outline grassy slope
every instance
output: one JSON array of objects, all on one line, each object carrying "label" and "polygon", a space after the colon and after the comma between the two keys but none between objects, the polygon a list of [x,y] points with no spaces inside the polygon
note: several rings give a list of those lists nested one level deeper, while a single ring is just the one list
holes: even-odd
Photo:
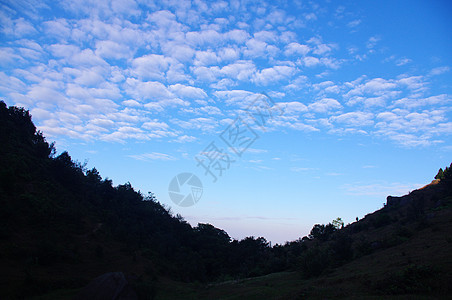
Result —
[{"label": "grassy slope", "polygon": [[[392,246],[388,246],[357,258],[342,266],[325,271],[320,277],[304,280],[298,272],[282,272],[259,277],[213,284],[185,283],[177,282],[160,276],[156,282],[157,291],[155,299],[339,299],[379,299],[383,297],[387,299],[443,299],[448,297],[450,292],[448,285],[452,280],[452,232],[450,228],[452,221],[452,208],[449,200],[448,205],[427,209],[429,217],[421,222],[398,222],[352,234],[357,239],[362,236],[371,241],[381,241],[398,237],[397,242]],[[103,270],[102,261],[98,264],[66,267],[61,267],[61,273],[56,275],[70,278],[72,274],[96,274],[97,270]],[[135,260],[131,257],[126,261],[119,260],[112,266],[112,270],[119,269],[138,273],[143,267],[139,255]],[[34,299],[69,299],[78,292],[74,289],[62,289]],[[395,234],[402,227],[410,233],[408,237]],[[382,212],[377,211],[367,218],[375,217]],[[115,245],[111,245],[105,248],[117,251]],[[394,210],[390,215],[400,214],[400,210]],[[359,222],[364,224],[370,220],[363,219]],[[119,252],[117,258],[125,258]],[[408,271],[413,270],[417,271],[413,275]]]},{"label": "grassy slope", "polygon": [[[160,281],[157,299],[303,299],[307,298],[312,299],[338,298],[351,299],[379,299],[383,296],[390,299],[443,299],[448,296],[447,286],[452,280],[450,272],[452,268],[452,239],[450,227],[452,219],[450,208],[438,212],[437,216],[425,227],[415,232],[411,238],[400,244],[359,258],[339,268],[328,270],[322,277],[311,279],[304,279],[296,272],[285,272],[233,282],[228,282],[207,286],[199,286],[168,281]],[[409,280],[416,287],[433,285],[438,287],[433,295],[427,291],[403,294],[394,294],[404,283],[405,279]],[[413,279],[404,277],[402,272],[414,266],[428,267],[430,271],[426,278]]]},{"label": "grassy slope", "polygon": [[[390,299],[443,299],[448,297],[450,290],[448,283],[452,282],[452,232],[450,228],[452,221],[452,208],[450,200],[440,207],[427,208],[427,218],[421,221],[405,222],[397,221],[383,226],[353,233],[354,240],[364,237],[370,241],[392,241],[393,245],[386,246],[367,255],[363,255],[340,267],[326,270],[320,277],[304,280],[298,272],[281,272],[259,277],[213,284],[185,283],[177,282],[160,276],[155,283],[157,292],[155,299],[326,299],[332,298],[355,299],[379,299],[383,296]],[[104,245],[105,255],[118,258],[110,267],[111,271],[120,270],[130,273],[144,273],[144,260],[139,255],[124,255],[118,245],[102,239],[102,229],[91,236],[81,236],[78,244],[85,243],[88,248],[82,251],[85,258],[91,255],[93,245],[100,243]],[[91,278],[97,276],[100,271],[106,269],[102,260],[90,259],[90,264],[63,265],[51,276],[74,281],[73,274],[82,274]],[[71,299],[79,290],[69,288],[55,291],[34,299]],[[383,210],[378,211],[359,221],[362,224],[370,223],[371,219],[381,214]],[[394,219],[403,212],[403,208],[384,212]],[[5,274],[22,277],[18,281],[23,282],[25,274],[23,270],[17,270]],[[33,274],[35,278],[48,278],[50,274]],[[398,234],[403,227],[405,234]],[[39,268],[40,272],[46,273],[45,269]],[[414,269],[415,273],[410,275],[409,271]],[[34,273],[32,266],[28,271]],[[54,272],[56,268],[48,269]]]},{"label": "grassy slope", "polygon": [[[156,299],[307,299],[379,299],[383,297],[387,299],[443,299],[448,297],[447,284],[452,281],[450,270],[452,270],[452,236],[450,228],[452,220],[451,207],[444,207],[434,210],[435,214],[429,221],[421,226],[410,224],[414,226],[413,235],[399,244],[356,259],[338,268],[327,270],[321,277],[310,279],[303,279],[298,272],[288,272],[276,273],[265,276],[240,280],[207,285],[190,283],[182,283],[163,278],[158,278]],[[378,239],[391,233],[398,224],[394,224],[366,232],[368,239]],[[427,276],[419,278],[406,277],[403,273],[414,266],[425,267],[430,271]],[[75,294],[77,290],[61,290],[36,299],[68,299]],[[401,287],[405,287],[407,279],[409,283],[408,288],[421,288],[421,292],[397,294]],[[428,292],[428,287],[435,287],[435,293]]]},{"label": "grassy slope", "polygon": [[[452,282],[452,229],[452,213],[451,196],[444,198],[441,206],[430,203],[425,209],[426,218],[411,220],[400,217],[409,212],[409,207],[380,210],[359,221],[361,225],[367,226],[383,213],[393,219],[389,224],[357,232],[352,234],[354,241],[364,238],[369,241],[377,241],[384,246],[367,255],[363,255],[340,267],[326,270],[319,278],[303,279],[298,272],[282,272],[260,277],[203,286],[162,280],[158,284],[157,299],[324,299],[381,299],[382,297],[392,299],[441,299],[450,298],[450,282]],[[426,199],[436,193],[435,186],[413,194],[422,196]]]}]

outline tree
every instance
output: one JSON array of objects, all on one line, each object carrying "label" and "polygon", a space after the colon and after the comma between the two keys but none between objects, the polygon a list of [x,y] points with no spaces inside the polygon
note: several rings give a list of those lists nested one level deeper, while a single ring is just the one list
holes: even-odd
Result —
[{"label": "tree", "polygon": [[307,278],[315,277],[321,275],[324,270],[330,266],[331,262],[331,256],[330,252],[328,248],[315,246],[302,253],[299,259],[299,267],[304,277]]},{"label": "tree", "polygon": [[311,239],[318,239],[323,241],[327,240],[330,235],[334,232],[336,231],[336,229],[334,225],[330,223],[326,225],[322,224],[315,224],[312,229],[309,235],[310,240]]},{"label": "tree", "polygon": [[344,227],[344,223],[342,219],[340,217],[336,218],[336,219],[332,221],[332,225],[334,226],[336,230],[338,230]]},{"label": "tree", "polygon": [[99,173],[97,169],[95,168],[92,169],[87,171],[86,173],[86,177],[88,181],[89,182],[94,185],[100,184],[102,180],[102,178]]},{"label": "tree", "polygon": [[[436,176],[435,175],[435,179],[444,179],[444,173],[442,168],[440,168]],[[447,168],[446,169],[447,171]]]},{"label": "tree", "polygon": [[450,167],[446,167],[443,173],[443,177],[442,179],[450,178],[451,177],[452,169],[451,171],[452,166],[452,162]]}]

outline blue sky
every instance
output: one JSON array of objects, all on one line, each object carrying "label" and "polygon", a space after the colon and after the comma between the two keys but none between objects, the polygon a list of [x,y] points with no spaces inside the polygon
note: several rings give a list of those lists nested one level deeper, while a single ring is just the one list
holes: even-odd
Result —
[{"label": "blue sky", "polygon": [[[97,169],[116,184],[128,182],[144,193],[152,191],[161,202],[193,224],[208,222],[227,231],[232,237],[261,236],[279,243],[307,235],[314,223],[326,223],[340,216],[347,223],[381,207],[387,195],[402,195],[431,181],[439,168],[451,164],[452,36],[452,6],[449,1],[294,1],[288,4],[284,1],[170,1],[116,0],[10,1],[0,1],[0,97],[9,105],[23,106],[31,111],[35,123],[48,139],[55,142],[58,152],[68,150],[73,158]],[[202,198],[192,207],[178,207],[168,196],[168,183],[181,172],[192,172],[200,178],[204,188]],[[239,156],[226,145],[220,136],[238,117],[249,126],[257,138]],[[227,167],[215,180],[196,162],[195,157],[206,157],[213,145],[217,146],[216,154]],[[260,128],[247,113],[247,107],[257,99],[271,99],[269,107],[275,113]],[[262,91],[270,97],[259,96]]]}]

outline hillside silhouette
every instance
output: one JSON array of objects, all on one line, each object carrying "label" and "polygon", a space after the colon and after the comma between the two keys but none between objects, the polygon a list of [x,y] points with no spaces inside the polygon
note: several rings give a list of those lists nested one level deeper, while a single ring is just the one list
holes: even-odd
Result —
[{"label": "hillside silhouette", "polygon": [[[0,240],[0,263],[2,267],[2,277],[0,283],[0,299],[34,298],[39,299],[88,299],[98,293],[98,299],[233,299],[242,297],[259,299],[328,298],[348,298],[366,295],[394,297],[416,295],[439,297],[450,294],[452,237],[450,233],[452,194],[452,166],[440,170],[432,183],[403,197],[388,197],[386,206],[345,227],[339,218],[328,224],[315,224],[309,235],[292,242],[271,247],[264,237],[250,237],[235,241],[225,231],[208,224],[189,225],[180,215],[174,215],[151,194],[144,195],[127,183],[115,187],[108,178],[102,178],[98,171],[73,160],[67,151],[57,155],[53,142],[49,143],[33,124],[30,113],[26,110],[0,102]],[[107,294],[119,287],[114,297]]]}]

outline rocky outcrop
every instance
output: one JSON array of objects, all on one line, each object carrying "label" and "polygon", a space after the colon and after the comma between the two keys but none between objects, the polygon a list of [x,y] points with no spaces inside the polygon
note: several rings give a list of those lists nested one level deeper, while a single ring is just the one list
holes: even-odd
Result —
[{"label": "rocky outcrop", "polygon": [[390,207],[393,206],[402,206],[406,205],[412,201],[412,198],[410,194],[399,197],[397,196],[388,196],[387,199],[387,203],[386,205]]}]

